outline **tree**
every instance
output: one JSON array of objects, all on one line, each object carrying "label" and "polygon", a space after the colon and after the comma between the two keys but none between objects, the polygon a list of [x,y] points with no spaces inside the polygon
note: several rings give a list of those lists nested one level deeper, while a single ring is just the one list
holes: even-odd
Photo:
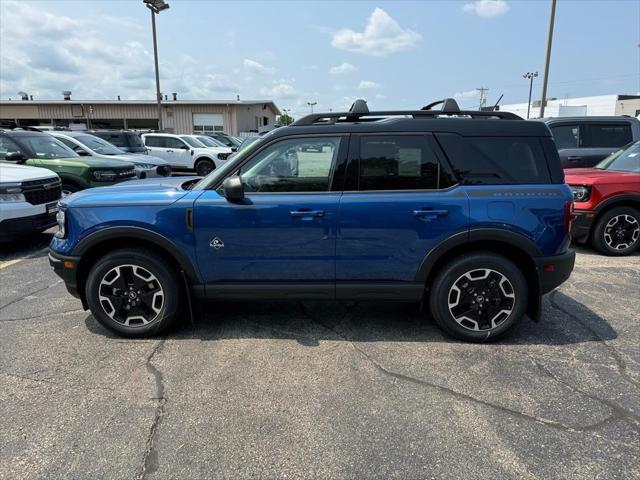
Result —
[{"label": "tree", "polygon": [[295,119],[286,113],[284,113],[277,118],[277,123],[281,125],[282,126],[287,126],[293,123]]}]

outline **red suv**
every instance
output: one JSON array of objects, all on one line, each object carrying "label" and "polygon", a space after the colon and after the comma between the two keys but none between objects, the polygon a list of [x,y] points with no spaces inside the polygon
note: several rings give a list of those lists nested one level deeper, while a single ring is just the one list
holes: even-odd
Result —
[{"label": "red suv", "polygon": [[582,243],[590,242],[595,248],[604,254],[618,256],[631,254],[640,247],[640,141],[628,145],[610,155],[592,168],[577,168],[565,170],[565,182],[571,186],[574,197],[576,218],[573,224],[572,231],[573,238]]}]

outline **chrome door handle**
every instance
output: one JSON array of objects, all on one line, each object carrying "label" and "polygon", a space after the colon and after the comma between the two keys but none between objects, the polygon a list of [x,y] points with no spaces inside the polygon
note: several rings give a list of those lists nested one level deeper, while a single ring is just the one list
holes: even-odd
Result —
[{"label": "chrome door handle", "polygon": [[568,155],[567,160],[571,161],[575,161],[580,160],[583,158],[580,156],[569,156]]},{"label": "chrome door handle", "polygon": [[442,216],[448,215],[448,210],[444,209],[423,209],[421,210],[414,210],[412,214],[421,220],[428,222]]},{"label": "chrome door handle", "polygon": [[325,212],[321,210],[299,210],[295,211],[291,211],[290,214],[293,218],[319,218],[324,217]]},{"label": "chrome door handle", "polygon": [[170,150],[166,150],[167,153],[172,153],[175,151],[168,149]]}]

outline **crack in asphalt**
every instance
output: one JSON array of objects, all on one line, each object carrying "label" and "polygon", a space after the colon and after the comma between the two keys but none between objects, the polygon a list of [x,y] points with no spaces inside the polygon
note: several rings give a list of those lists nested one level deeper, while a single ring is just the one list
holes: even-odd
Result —
[{"label": "crack in asphalt", "polygon": [[[418,385],[435,389],[453,396],[459,399],[479,404],[527,420],[537,422],[558,430],[569,432],[592,432],[619,418],[615,412],[603,419],[593,424],[581,426],[574,426],[532,415],[478,398],[458,391],[439,384],[420,379],[391,370],[383,365],[347,337],[331,327],[318,320],[312,315],[307,312],[305,306],[301,303],[303,313],[314,322],[333,333],[340,338],[351,345],[353,349],[366,359],[383,375]],[[340,323],[351,313],[347,311],[338,323]]]},{"label": "crack in asphalt", "polygon": [[[52,315],[49,313],[44,313],[44,314],[33,316],[16,318],[12,318],[0,319],[0,323],[3,322],[12,322],[26,320],[32,320]],[[56,315],[65,315],[80,312],[84,312],[84,309],[80,308],[81,309],[75,309],[57,312],[56,311]]]},{"label": "crack in asphalt", "polygon": [[31,296],[46,290],[50,288],[52,288],[62,283],[61,279],[47,286],[38,289],[32,292],[28,293],[23,296],[19,298],[17,298],[1,306],[0,305],[0,310],[2,310],[6,308],[7,307],[19,302],[19,301],[23,300],[27,297]]},{"label": "crack in asphalt", "polygon": [[558,294],[558,290],[554,290],[549,296],[550,303],[552,307],[566,315],[587,330],[594,338],[594,340],[601,342],[607,349],[615,361],[619,375],[628,382],[638,388],[640,388],[640,382],[631,377],[627,369],[626,363],[621,353],[594,329],[589,325],[584,322],[577,316],[560,305],[556,298]]},{"label": "crack in asphalt", "polygon": [[164,415],[167,401],[165,393],[164,381],[162,372],[154,366],[152,362],[155,355],[159,352],[166,342],[166,337],[157,342],[148,356],[145,365],[149,373],[152,374],[155,380],[155,393],[152,399],[157,401],[154,418],[150,428],[146,443],[146,447],[142,459],[140,471],[136,476],[136,480],[143,480],[147,474],[157,471],[158,467],[158,454],[154,447],[155,442],[160,424]]}]

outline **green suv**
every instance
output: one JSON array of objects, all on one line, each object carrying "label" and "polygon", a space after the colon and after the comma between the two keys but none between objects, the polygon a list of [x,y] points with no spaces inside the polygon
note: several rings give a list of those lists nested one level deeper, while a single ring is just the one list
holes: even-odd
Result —
[{"label": "green suv", "polygon": [[64,195],[88,188],[109,185],[125,180],[136,178],[133,164],[121,161],[91,157],[81,157],[72,150],[55,138],[45,133],[35,131],[15,129],[16,130],[0,130],[0,161],[13,162],[46,168],[57,173],[62,182],[62,191]]}]

